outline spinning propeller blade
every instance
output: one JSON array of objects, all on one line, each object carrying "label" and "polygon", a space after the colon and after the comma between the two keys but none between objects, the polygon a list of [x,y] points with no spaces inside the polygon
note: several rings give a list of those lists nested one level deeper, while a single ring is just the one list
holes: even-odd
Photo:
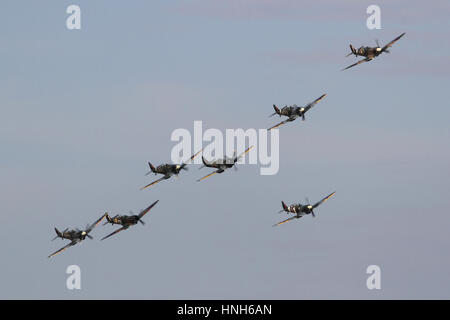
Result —
[{"label": "spinning propeller blade", "polygon": [[[310,203],[308,197],[306,197],[306,202],[309,207],[310,205]],[[315,219],[315,214],[313,210],[311,209],[312,218],[313,216]]]}]

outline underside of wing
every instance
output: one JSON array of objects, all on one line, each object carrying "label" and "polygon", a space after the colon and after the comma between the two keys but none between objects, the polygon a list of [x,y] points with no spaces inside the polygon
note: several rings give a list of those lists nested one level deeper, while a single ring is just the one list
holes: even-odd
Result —
[{"label": "underside of wing", "polygon": [[79,241],[73,241],[71,242],[65,246],[51,254],[47,257],[50,258],[64,251],[68,248],[76,244]]},{"label": "underside of wing", "polygon": [[307,105],[305,109],[307,109],[304,111],[307,111],[314,106],[323,99],[326,95],[327,94],[324,94],[322,95],[318,98],[312,102]]},{"label": "underside of wing", "polygon": [[196,180],[199,182],[213,175],[214,175],[220,171],[217,171],[219,170],[215,171],[201,178],[202,179]]},{"label": "underside of wing", "polygon": [[313,208],[316,208],[317,207],[326,201],[333,196],[334,196],[335,192],[332,193],[315,204],[314,203]]},{"label": "underside of wing", "polygon": [[165,177],[161,177],[163,178],[160,178],[143,187],[139,190],[143,190],[153,185],[158,183],[163,180],[165,180]]},{"label": "underside of wing", "polygon": [[406,34],[404,33],[401,34],[401,35],[397,37],[382,48],[382,52],[387,50],[390,47],[403,36]]},{"label": "underside of wing", "polygon": [[189,160],[191,161],[199,154],[200,154],[201,151],[202,153],[203,148],[200,150],[192,156],[191,157]]},{"label": "underside of wing", "polygon": [[360,64],[364,62],[367,62],[373,60],[370,58],[365,58],[365,59],[358,61],[358,62],[351,65],[341,70],[343,71],[353,67]]},{"label": "underside of wing", "polygon": [[106,213],[104,214],[97,220],[91,225],[87,228],[86,232],[88,233],[92,231],[106,216],[108,214]]},{"label": "underside of wing", "polygon": [[124,230],[128,229],[128,226],[122,226],[122,227],[116,230],[110,234],[102,238],[101,240],[103,240],[108,238],[115,234],[116,234]]},{"label": "underside of wing", "polygon": [[289,121],[287,120],[285,120],[268,129],[266,129],[270,131],[271,130],[279,127]]},{"label": "underside of wing", "polygon": [[301,218],[301,215],[300,217],[294,216],[291,217],[278,223],[273,225],[273,227],[283,224],[297,218]]},{"label": "underside of wing", "polygon": [[247,153],[254,147],[252,146],[251,146],[248,148],[237,157],[235,158],[235,162],[245,155]]},{"label": "underside of wing", "polygon": [[156,200],[155,202],[145,209],[140,212],[138,216],[140,217],[138,218],[141,218],[147,213],[157,204],[159,200]]}]

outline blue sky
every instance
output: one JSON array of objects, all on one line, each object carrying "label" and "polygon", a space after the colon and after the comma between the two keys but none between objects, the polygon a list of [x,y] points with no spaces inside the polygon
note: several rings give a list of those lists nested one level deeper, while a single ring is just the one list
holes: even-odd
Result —
[{"label": "blue sky", "polygon": [[[448,1],[434,1],[431,5],[418,1],[380,1],[382,30],[367,30],[366,9],[372,1],[276,1],[144,1],[122,2],[78,0],[82,17],[82,30],[70,31],[65,28],[67,1],[28,2],[24,1],[2,1],[0,5],[0,28],[2,68],[0,99],[0,140],[2,151],[0,162],[0,207],[2,270],[0,277],[0,298],[73,298],[204,299],[227,298],[286,299],[334,299],[449,298],[449,182],[450,174],[448,86],[450,74]],[[272,105],[304,104],[327,92],[327,97],[310,112],[306,122],[297,121],[280,128],[280,172],[275,176],[260,176],[258,166],[241,166],[238,172],[230,171],[199,183],[195,181],[207,172],[194,166],[178,178],[162,182],[150,190],[138,191],[153,178],[145,177],[148,160],[156,164],[170,161],[171,133],[176,128],[193,129],[193,120],[202,120],[204,128],[268,128],[278,119],[266,117],[272,112]],[[141,210],[157,199],[161,200],[145,219],[146,223],[102,242],[98,240],[113,229],[100,226],[93,231],[95,241],[87,241],[50,260],[46,256],[63,245],[61,240],[50,242],[54,227],[83,227],[107,211],[118,214]],[[319,208],[316,220],[309,217],[275,228],[270,226],[285,217],[277,214],[282,199],[289,203],[317,200],[335,190],[337,195]],[[339,70],[355,61],[355,57],[347,57],[349,42],[356,46],[388,42],[404,31],[407,35],[394,45],[390,53],[344,72]],[[65,289],[66,266],[77,263],[82,269],[82,291],[75,292]],[[382,290],[367,291],[365,270],[372,263],[382,267]]]}]

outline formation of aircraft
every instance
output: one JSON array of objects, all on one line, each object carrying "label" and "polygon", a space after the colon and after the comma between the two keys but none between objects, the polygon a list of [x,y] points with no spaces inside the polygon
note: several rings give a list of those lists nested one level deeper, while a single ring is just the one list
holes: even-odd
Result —
[{"label": "formation of aircraft", "polygon": [[361,46],[361,47],[357,49],[355,48],[350,44],[350,46],[351,52],[346,56],[355,55],[355,57],[361,56],[365,57],[365,58],[353,64],[348,66],[341,71],[343,71],[360,64],[366,62],[373,60],[376,57],[383,53],[390,53],[389,48],[397,41],[402,37],[406,34],[404,32],[393,40],[384,46],[382,48],[379,44],[378,40],[376,40],[377,47],[370,47],[366,46],[366,47]]},{"label": "formation of aircraft", "polygon": [[[105,224],[119,225],[122,226],[100,240],[106,239],[138,223],[145,224],[142,218],[146,214],[157,204],[159,200],[156,201],[136,215],[117,215],[111,218],[107,212],[92,224],[87,226],[85,230],[75,229],[66,229],[62,232],[55,228],[56,236],[53,240],[58,238],[70,240],[70,243],[58,250],[48,256],[50,258],[79,243],[87,238],[92,239],[90,233],[105,217],[107,220]],[[275,129],[288,122],[292,122],[298,118],[305,120],[305,114],[327,95],[325,93],[312,102],[302,107],[296,105],[286,106],[280,109],[274,104],[273,107],[275,112],[269,116],[280,115],[288,118],[266,130]],[[310,214],[315,218],[315,209],[336,194],[333,192],[313,205],[312,206],[306,198],[306,204],[293,204],[288,206],[282,201],[282,209],[279,213],[293,214],[292,216],[272,226],[277,226]],[[376,40],[377,47],[361,47],[357,49],[350,44],[351,51],[347,56],[353,55],[365,58],[343,69],[344,70],[351,68],[362,63],[370,61],[377,57],[383,53],[389,53],[389,48],[396,42],[406,34],[404,32],[382,48]],[[150,170],[146,175],[151,173],[164,175],[162,177],[141,188],[141,190],[145,189],[163,180],[166,180],[173,176],[178,176],[181,170],[187,170],[187,164],[195,158],[202,150],[190,157],[188,161],[180,164],[164,164],[154,167],[149,161],[148,163]],[[239,159],[251,150],[254,146],[251,146],[238,156],[228,157],[210,162],[202,156],[203,167],[215,168],[216,170],[198,180],[201,181],[215,174],[224,172],[227,169],[234,167]]]},{"label": "formation of aircraft", "polygon": [[119,224],[123,226],[112,233],[102,238],[101,241],[123,230],[127,229],[131,226],[136,224],[139,222],[145,224],[141,219],[147,213],[157,204],[159,200],[157,200],[147,208],[143,210],[137,215],[123,215],[121,216],[117,215],[111,218],[107,212],[98,219],[92,224],[87,226],[85,230],[79,230],[78,228],[70,230],[68,228],[61,232],[55,227],[56,237],[51,240],[54,240],[58,238],[70,240],[71,242],[65,246],[58,250],[48,256],[50,258],[62,252],[68,248],[82,241],[86,238],[93,239],[93,237],[89,234],[105,217],[107,221],[104,225],[109,223],[114,224]]}]

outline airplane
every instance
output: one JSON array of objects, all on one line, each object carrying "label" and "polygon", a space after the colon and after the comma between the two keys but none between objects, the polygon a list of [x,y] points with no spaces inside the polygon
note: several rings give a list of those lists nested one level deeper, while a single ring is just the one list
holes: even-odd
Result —
[{"label": "airplane", "polygon": [[90,239],[94,239],[89,234],[94,228],[97,224],[101,222],[105,217],[107,213],[106,213],[92,224],[87,226],[85,230],[79,230],[78,228],[71,230],[66,229],[62,232],[55,228],[56,236],[52,241],[58,238],[71,240],[71,242],[62,248],[48,256],[50,258],[62,252],[68,248],[82,241],[87,237]]},{"label": "airplane", "polygon": [[295,215],[285,220],[273,225],[273,226],[277,226],[292,220],[300,218],[306,215],[311,214],[314,218],[315,216],[314,209],[326,201],[330,198],[336,193],[334,192],[329,195],[313,205],[309,204],[309,200],[307,198],[306,201],[306,205],[299,204],[295,204],[288,206],[282,200],[282,205],[283,209],[278,213],[286,212],[287,214],[292,213],[296,214]]},{"label": "airplane", "polygon": [[218,169],[196,181],[198,181],[199,182],[215,174],[224,172],[225,170],[235,166],[236,162],[253,148],[253,146],[251,146],[245,150],[242,154],[238,156],[234,156],[233,158],[226,157],[223,159],[217,160],[212,162],[208,162],[202,155],[202,160],[204,165],[201,167],[208,167]]},{"label": "airplane", "polygon": [[274,113],[270,115],[270,117],[277,114],[281,117],[282,116],[286,116],[289,118],[279,123],[268,129],[266,130],[269,130],[277,128],[282,125],[288,122],[291,122],[300,117],[304,120],[305,120],[305,113],[308,111],[316,104],[326,96],[326,94],[324,94],[312,102],[303,107],[299,107],[295,104],[291,106],[286,106],[281,109],[279,109],[276,105],[272,105],[275,111]]},{"label": "airplane", "polygon": [[173,176],[173,175],[178,176],[181,170],[189,170],[186,166],[188,162],[193,160],[202,150],[200,150],[190,158],[187,162],[180,164],[162,164],[155,168],[150,162],[148,162],[149,168],[150,166],[150,171],[145,174],[147,175],[151,173],[154,173],[155,175],[160,174],[164,175],[164,176],[160,178],[141,188],[140,190],[143,190],[163,180],[169,179],[169,178]]},{"label": "airplane", "polygon": [[156,200],[156,201],[145,209],[141,211],[138,215],[117,215],[111,218],[108,214],[109,213],[105,213],[107,221],[103,224],[105,225],[109,223],[113,224],[119,224],[123,226],[110,234],[102,238],[101,240],[103,240],[119,232],[127,229],[131,226],[135,225],[139,222],[143,225],[145,225],[144,221],[141,220],[143,216],[147,213],[157,204],[159,200]]},{"label": "airplane", "polygon": [[361,63],[370,61],[381,54],[385,52],[390,54],[389,48],[397,41],[403,36],[406,34],[402,33],[401,35],[397,37],[393,40],[383,47],[380,46],[378,40],[376,40],[377,47],[364,47],[362,46],[358,49],[354,48],[350,43],[350,47],[351,51],[346,57],[347,57],[351,55],[355,55],[355,57],[362,56],[366,58],[364,59],[363,59],[341,70],[342,71],[343,71],[357,65],[361,64]]}]

